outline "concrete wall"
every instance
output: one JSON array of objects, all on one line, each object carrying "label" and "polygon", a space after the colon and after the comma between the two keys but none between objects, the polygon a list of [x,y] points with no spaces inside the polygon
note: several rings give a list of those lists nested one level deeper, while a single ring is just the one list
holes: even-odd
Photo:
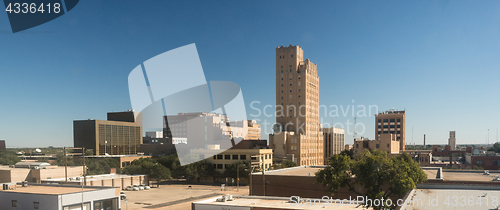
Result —
[{"label": "concrete wall", "polygon": [[[59,209],[58,195],[50,195],[30,194],[18,193],[11,191],[0,191],[0,210],[7,210],[34,209],[34,202],[39,202],[39,209],[46,209],[55,210]],[[12,200],[17,200],[17,207],[12,207]],[[81,202],[81,196],[80,199]]]}]

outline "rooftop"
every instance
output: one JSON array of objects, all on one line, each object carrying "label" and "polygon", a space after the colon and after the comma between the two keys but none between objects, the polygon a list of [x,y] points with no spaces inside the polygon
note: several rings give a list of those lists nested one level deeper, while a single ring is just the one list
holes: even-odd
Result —
[{"label": "rooftop", "polygon": [[[135,175],[115,174],[103,174],[101,175],[87,175],[86,178],[87,182],[94,181],[106,180],[108,179],[127,178],[137,176],[141,176],[139,175]],[[76,182],[78,183],[83,181],[83,176],[78,176],[80,177],[68,177],[68,182]],[[41,181],[48,182],[60,182],[65,181],[65,178],[57,178],[53,179],[47,179]]]},{"label": "rooftop", "polygon": [[80,193],[83,191],[90,191],[108,188],[111,188],[109,187],[92,187],[86,186],[82,188],[82,186],[68,185],[60,186],[62,185],[28,185],[27,187],[23,187],[20,185],[16,185],[16,187],[10,190],[6,190],[0,191],[0,192],[5,193],[18,193],[35,194],[54,195],[58,195],[76,193]]},{"label": "rooftop", "polygon": [[332,203],[319,202],[320,199],[316,199],[316,204],[312,198],[309,204],[307,198],[301,198],[304,202],[299,204],[290,202],[290,198],[288,197],[254,196],[234,196],[233,200],[229,201],[221,202],[215,200],[223,196],[220,196],[193,203],[195,205],[212,205],[234,207],[244,207],[272,209],[302,209],[306,210],[319,209],[333,209],[337,210],[360,209],[364,209],[356,203],[352,204],[347,203],[344,205],[336,205],[334,199]]},{"label": "rooftop", "polygon": [[[271,175],[290,176],[315,176],[315,173],[322,169],[326,167],[327,166],[299,166],[297,167],[287,168],[275,170],[267,171],[264,173],[267,175]],[[261,172],[257,172],[254,174],[262,174]]]},{"label": "rooftop", "polygon": [[[410,206],[405,206],[400,210],[407,210],[414,209],[412,210],[435,209],[452,209],[456,210],[463,209],[496,209],[498,205],[498,202],[493,202],[493,200],[498,201],[498,197],[500,197],[500,190],[496,189],[488,189],[483,189],[416,189],[410,193],[405,203],[410,203]],[[467,202],[462,202],[463,198],[465,198]]]}]

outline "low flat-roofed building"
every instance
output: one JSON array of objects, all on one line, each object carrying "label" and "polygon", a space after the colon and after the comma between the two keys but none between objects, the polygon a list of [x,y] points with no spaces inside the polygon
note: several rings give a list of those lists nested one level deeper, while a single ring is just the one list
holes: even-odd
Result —
[{"label": "low flat-roofed building", "polygon": [[[120,162],[120,169],[132,164],[130,163],[133,161],[142,158],[149,158],[152,156],[148,155],[97,155],[93,156],[85,156],[86,160],[93,159],[114,159]],[[76,161],[81,160],[82,157],[80,156],[75,156],[72,158]]]},{"label": "low flat-roofed building", "polygon": [[301,203],[291,202],[289,197],[254,196],[232,196],[232,200],[226,200],[222,202],[223,196],[220,196],[192,203],[192,210],[225,210],[229,209],[242,210],[274,210],[297,209],[309,210],[320,209],[345,210],[354,209],[364,209],[356,202],[347,202],[344,204],[335,204],[335,200],[326,202],[317,199],[301,198]]},{"label": "low flat-roofed building", "polygon": [[[47,166],[43,168],[16,168],[8,166],[0,166],[0,183],[12,183],[24,181],[35,183],[40,183],[41,180],[51,178],[61,178],[65,176],[65,166]],[[83,174],[83,166],[68,166],[67,169],[68,176],[79,176]]]},{"label": "low flat-roofed building", "polygon": [[403,152],[409,155],[413,160],[413,161],[418,162],[420,166],[422,166],[426,167],[431,165],[432,157],[432,151],[430,150],[405,150],[400,152],[401,155]]},{"label": "low flat-roofed building", "polygon": [[25,185],[16,185],[7,190],[0,190],[0,209],[31,209],[64,210],[81,209],[82,202],[86,210],[99,209],[117,210],[121,209],[120,204],[120,189],[113,187],[99,187],[62,185],[56,185],[29,184]]},{"label": "low flat-roofed building", "polygon": [[[100,175],[86,175],[85,180],[86,186],[98,186],[117,187],[124,190],[127,186],[136,185],[149,185],[149,180],[147,175],[137,175],[115,174],[102,174]],[[73,185],[80,185],[84,184],[84,176],[77,176],[75,177],[68,177],[67,183]],[[42,183],[53,184],[64,184],[66,181],[65,177],[62,178],[48,179],[41,180]]]},{"label": "low flat-roofed building", "polygon": [[361,154],[366,150],[372,151],[377,149],[379,150],[388,152],[390,154],[399,154],[400,148],[400,143],[395,134],[380,134],[380,137],[376,140],[372,140],[362,137],[359,139],[354,139],[354,154]]}]

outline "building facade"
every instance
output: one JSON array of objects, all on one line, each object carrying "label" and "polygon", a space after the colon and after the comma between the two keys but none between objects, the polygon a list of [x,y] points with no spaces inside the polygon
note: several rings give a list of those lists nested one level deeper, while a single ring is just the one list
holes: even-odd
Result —
[{"label": "building facade", "polygon": [[378,140],[372,140],[366,139],[363,137],[354,140],[354,154],[361,154],[366,150],[372,151],[377,149],[379,150],[388,152],[390,154],[399,154],[400,152],[400,141],[397,140],[396,135],[397,134],[381,134]]},{"label": "building facade", "polygon": [[289,45],[288,47],[280,47],[276,48],[276,124],[273,129],[275,131],[269,136],[270,146],[274,151],[275,156],[285,159],[290,156],[298,165],[321,165],[324,163],[323,146],[323,136],[321,128],[319,124],[319,79],[317,69],[317,65],[313,63],[308,59],[304,60],[302,47]]},{"label": "building facade", "polygon": [[95,120],[76,120],[74,123],[74,147],[84,147],[87,149],[92,149],[95,155],[128,155],[140,153],[140,146],[143,142],[142,133],[142,128],[139,124],[130,122]]},{"label": "building facade", "polygon": [[456,149],[456,144],[455,131],[450,131],[450,135],[448,141],[448,145],[449,145],[451,149]]},{"label": "building facade", "polygon": [[345,140],[345,133],[344,129],[340,128],[330,127],[332,128],[323,128],[324,149],[323,154],[324,152],[324,160],[326,165],[327,163],[329,158],[334,155],[339,154],[344,150],[345,150],[345,144],[344,146]]},{"label": "building facade", "polygon": [[375,115],[376,125],[375,132],[376,132],[375,136],[375,140],[379,140],[380,136],[383,134],[396,134],[396,140],[399,141],[400,146],[400,150],[405,150],[405,111],[400,111],[392,109],[393,110],[386,111]]},{"label": "building facade", "polygon": [[260,140],[261,138],[261,131],[260,124],[257,124],[256,120],[248,120],[247,123],[248,128],[248,132],[244,140]]},{"label": "building facade", "polygon": [[5,140],[0,140],[0,151],[7,149],[6,148]]},{"label": "building facade", "polygon": [[260,162],[260,164],[255,164],[256,168],[260,169],[264,168],[265,170],[269,170],[272,166],[273,153],[271,149],[230,149],[223,152],[213,156],[210,158],[206,159],[208,163],[211,163],[216,170],[222,173],[232,164],[239,162],[251,162],[255,163]]}]

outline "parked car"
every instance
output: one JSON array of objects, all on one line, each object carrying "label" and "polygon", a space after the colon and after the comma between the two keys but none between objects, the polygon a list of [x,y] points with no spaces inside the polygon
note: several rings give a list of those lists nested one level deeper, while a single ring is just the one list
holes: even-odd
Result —
[{"label": "parked car", "polygon": [[125,200],[126,199],[126,195],[122,190],[120,194],[121,200]]},{"label": "parked car", "polygon": [[138,190],[145,190],[143,189],[145,188],[140,185],[133,185],[134,188],[138,188]]},{"label": "parked car", "polygon": [[148,190],[151,188],[149,186],[145,185],[138,185],[144,188],[144,190]]},{"label": "parked car", "polygon": [[124,189],[127,191],[133,191],[133,189],[134,191],[133,186],[128,186]]}]

